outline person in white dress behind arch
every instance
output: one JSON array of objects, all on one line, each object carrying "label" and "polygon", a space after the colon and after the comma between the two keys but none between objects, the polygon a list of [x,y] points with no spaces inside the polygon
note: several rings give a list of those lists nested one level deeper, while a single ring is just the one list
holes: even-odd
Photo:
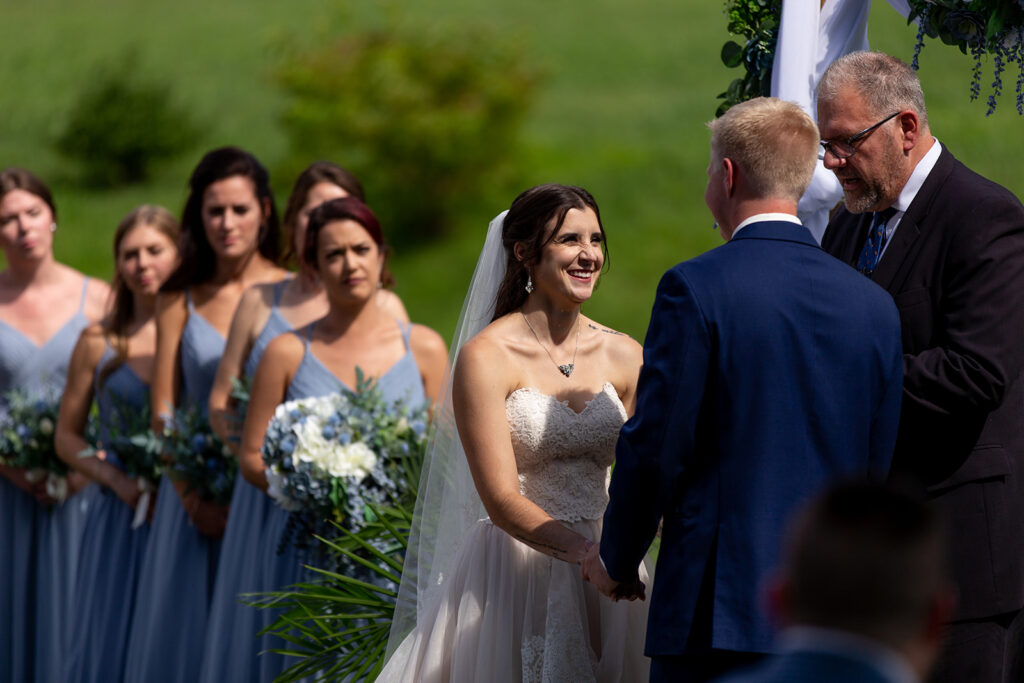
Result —
[{"label": "person in white dress behind arch", "polygon": [[438,422],[438,434],[429,451],[391,641],[392,654],[377,681],[646,681],[649,665],[643,654],[646,602],[606,600],[581,579],[578,564],[599,536],[618,431],[633,410],[642,352],[639,343],[582,315],[580,308],[592,295],[606,258],[605,236],[596,202],[585,189],[545,184],[523,192],[491,225],[454,341],[452,379]]}]

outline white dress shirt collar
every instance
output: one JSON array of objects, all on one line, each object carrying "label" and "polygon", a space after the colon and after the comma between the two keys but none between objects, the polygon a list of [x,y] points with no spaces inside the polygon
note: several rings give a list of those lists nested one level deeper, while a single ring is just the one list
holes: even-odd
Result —
[{"label": "white dress shirt collar", "polygon": [[930,149],[918,163],[892,206],[901,214],[907,210],[937,162],[941,153],[941,145],[936,138]]},{"label": "white dress shirt collar", "polygon": [[733,239],[743,228],[755,222],[774,221],[781,221],[793,223],[798,225],[802,225],[800,219],[796,216],[792,214],[782,213],[764,213],[751,216],[740,223],[734,230],[732,234]]}]

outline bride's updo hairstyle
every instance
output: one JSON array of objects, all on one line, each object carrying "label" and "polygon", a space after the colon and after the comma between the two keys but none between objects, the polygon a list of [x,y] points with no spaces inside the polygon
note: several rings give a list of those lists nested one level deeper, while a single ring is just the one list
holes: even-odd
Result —
[{"label": "bride's updo hairstyle", "polygon": [[356,197],[351,195],[327,201],[320,205],[310,213],[302,253],[302,261],[313,273],[319,270],[317,260],[318,242],[320,233],[325,226],[333,221],[351,220],[361,225],[373,239],[384,259],[380,277],[381,286],[389,288],[394,285],[394,278],[387,268],[387,260],[389,248],[385,241],[378,219],[368,206]]},{"label": "bride's updo hairstyle", "polygon": [[[559,231],[570,209],[591,209],[595,213],[603,237],[605,233],[596,201],[588,191],[580,187],[557,184],[546,184],[533,187],[520,194],[513,202],[504,220],[502,228],[502,243],[506,253],[506,272],[496,295],[493,321],[521,307],[527,298],[526,285],[531,267],[538,262],[542,249]],[[606,235],[602,245],[605,267],[609,263]],[[522,261],[516,257],[514,248],[517,243],[521,245]],[[553,227],[549,232],[546,227],[554,219]]]}]

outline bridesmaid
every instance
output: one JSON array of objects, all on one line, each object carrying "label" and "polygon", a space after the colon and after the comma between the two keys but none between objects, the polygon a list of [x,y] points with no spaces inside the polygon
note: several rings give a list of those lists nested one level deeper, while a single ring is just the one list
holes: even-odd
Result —
[{"label": "bridesmaid", "polygon": [[[213,595],[201,670],[200,682],[250,681],[257,670],[259,611],[239,600],[239,595],[259,590],[255,580],[259,553],[266,542],[264,525],[273,501],[245,480],[239,473],[229,513]],[[230,394],[233,378],[246,377],[251,379],[266,347],[274,337],[324,316],[328,309],[327,298],[315,272],[300,266],[300,275],[277,283],[256,285],[244,294],[234,317],[226,345],[210,395],[209,405],[211,426],[228,444],[237,445],[240,424],[231,404]],[[333,163],[321,161],[313,164],[300,174],[290,195],[284,215],[284,228],[293,255],[301,251],[310,212],[326,200],[353,195],[363,201],[363,187],[352,174]],[[408,316],[399,298],[390,289],[377,289],[374,301],[394,318],[408,322]]]},{"label": "bridesmaid", "polygon": [[[40,179],[24,169],[10,168],[0,172],[0,245],[8,267],[0,272],[0,392],[21,388],[42,396],[60,393],[74,343],[82,329],[102,316],[109,293],[108,286],[56,261],[52,252],[58,216],[50,191]],[[23,470],[0,466],[0,585],[0,681],[54,680],[58,677],[66,632],[63,626],[73,578],[78,539],[84,520],[85,496],[74,496],[55,509],[47,510],[57,503],[47,495],[42,482],[30,482]],[[70,477],[72,491],[85,483],[80,477]]]},{"label": "bridesmaid", "polygon": [[143,205],[130,212],[119,224],[114,239],[115,276],[113,309],[101,324],[91,326],[82,333],[72,356],[55,436],[57,452],[68,465],[97,483],[102,494],[94,498],[82,541],[70,625],[70,641],[62,679],[65,683],[121,681],[137,583],[150,525],[131,529],[141,491],[137,481],[125,472],[116,452],[106,450],[85,458],[79,454],[90,445],[84,436],[90,408],[95,397],[99,411],[100,442],[107,442],[111,428],[125,430],[131,426],[120,422],[131,410],[140,416],[148,406],[156,343],[155,305],[158,291],[178,264],[179,225],[174,217],[161,206]]},{"label": "bridesmaid", "polygon": [[[385,267],[386,251],[380,226],[371,211],[355,197],[333,199],[312,211],[302,254],[305,264],[319,274],[329,305],[326,315],[295,333],[282,335],[270,343],[257,369],[239,453],[240,465],[246,480],[265,493],[267,484],[260,452],[268,422],[278,404],[288,400],[325,395],[356,387],[356,367],[377,380],[385,400],[415,405],[437,398],[447,362],[446,346],[438,334],[426,326],[402,324],[374,303],[378,284],[392,280]],[[259,583],[262,591],[276,590],[304,579],[301,559],[292,546],[279,555],[276,548],[290,513],[276,506],[269,510],[261,551]],[[269,635],[262,638],[258,680],[271,681],[295,660],[268,651],[289,645],[280,639]],[[261,625],[265,626],[275,619],[277,610],[262,610]]]},{"label": "bridesmaid", "polygon": [[[279,225],[266,170],[250,153],[228,146],[208,153],[194,170],[182,218],[181,265],[169,279],[157,301],[156,361],[150,397],[155,430],[162,430],[164,418],[175,405],[201,406],[205,415],[211,385],[225,344],[224,336],[242,293],[252,285],[282,280],[288,273],[275,265],[279,252]],[[160,485],[149,541],[143,563],[125,670],[125,681],[190,683],[198,677],[210,601],[227,509],[184,492],[185,485],[165,477]]]}]

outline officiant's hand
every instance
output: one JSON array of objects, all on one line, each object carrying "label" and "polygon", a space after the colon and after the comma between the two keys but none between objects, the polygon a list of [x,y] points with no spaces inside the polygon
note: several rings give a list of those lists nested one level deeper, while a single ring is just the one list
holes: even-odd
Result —
[{"label": "officiant's hand", "polygon": [[590,582],[603,594],[614,601],[622,599],[630,600],[645,599],[645,585],[639,579],[634,582],[618,582],[611,578],[600,559],[599,544],[593,544],[588,549],[586,554],[581,562],[581,575],[584,581]]}]

